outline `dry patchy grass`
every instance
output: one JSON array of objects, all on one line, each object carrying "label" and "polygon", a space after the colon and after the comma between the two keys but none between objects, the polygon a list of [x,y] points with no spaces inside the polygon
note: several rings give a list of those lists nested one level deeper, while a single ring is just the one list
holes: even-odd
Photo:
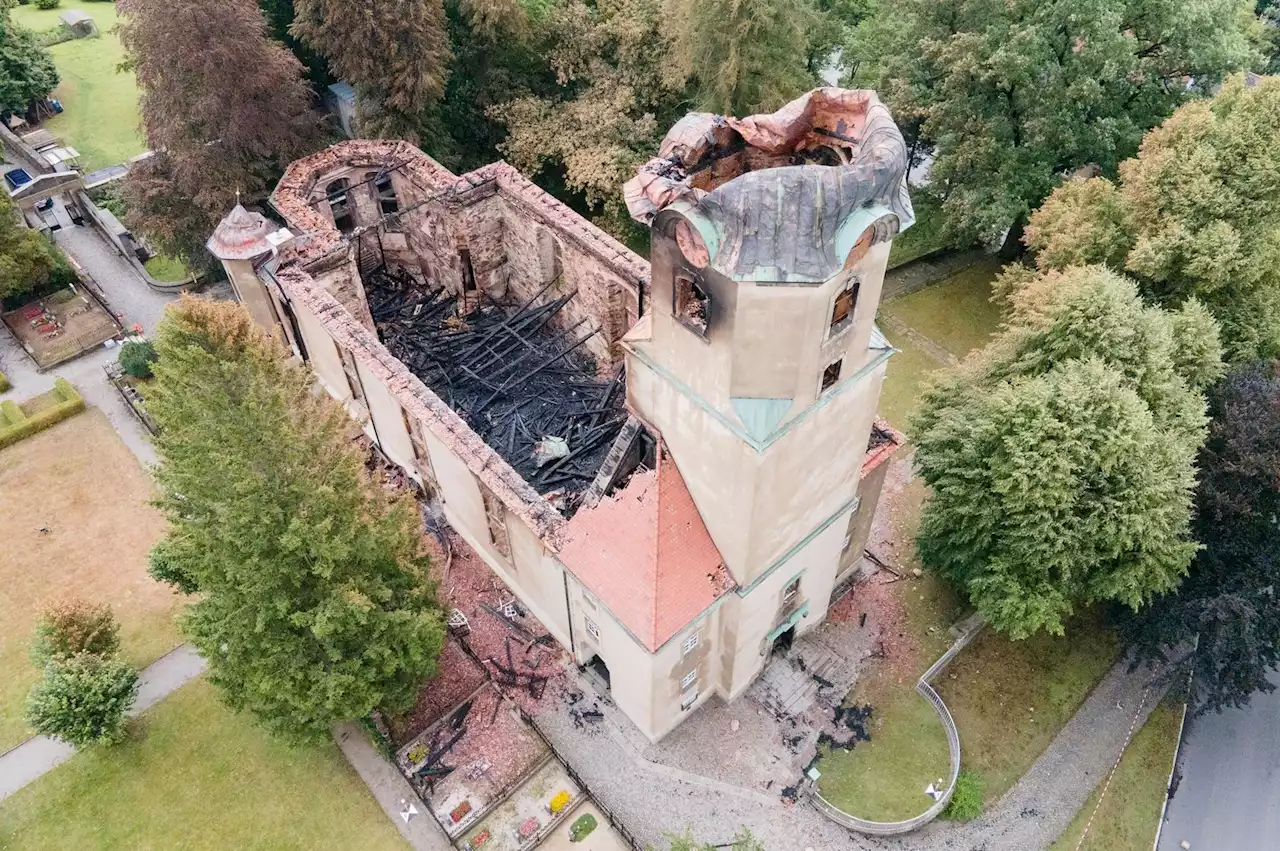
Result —
[{"label": "dry patchy grass", "polygon": [[[163,533],[166,521],[150,504],[151,480],[99,410],[93,408],[0,452],[0,584],[5,590],[0,596],[0,751],[30,735],[22,716],[26,693],[39,675],[28,659],[30,635],[41,607],[55,598],[72,595],[111,604],[120,623],[123,653],[133,664],[145,665],[181,642],[172,619],[179,598],[146,574],[146,554]],[[47,534],[37,531],[46,524],[52,531]]]}]

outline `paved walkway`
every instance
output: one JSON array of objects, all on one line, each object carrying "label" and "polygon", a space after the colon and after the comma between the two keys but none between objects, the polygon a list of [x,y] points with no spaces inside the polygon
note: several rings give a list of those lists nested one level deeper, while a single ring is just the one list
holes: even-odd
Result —
[{"label": "paved walkway", "polygon": [[[36,736],[0,755],[0,802],[72,757],[76,750],[71,746],[45,736]],[[142,673],[138,697],[127,715],[134,717],[146,710],[177,689],[202,673],[206,667],[206,661],[188,644],[176,648],[146,668]]]},{"label": "paved walkway", "polygon": [[[1183,842],[1189,842],[1192,851],[1223,849],[1234,851],[1274,851],[1280,843],[1280,800],[1275,791],[1280,779],[1280,689],[1269,694],[1255,693],[1247,707],[1189,718],[1178,763],[1182,778],[1168,807],[1167,820],[1161,833],[1159,851],[1179,851]],[[1271,672],[1269,680],[1280,687],[1280,673]]]},{"label": "paved walkway", "polygon": [[902,849],[908,851],[1043,851],[1062,833],[1117,759],[1135,714],[1143,721],[1159,698],[1158,690],[1146,691],[1152,675],[1144,671],[1130,673],[1122,660],[1104,677],[1075,715],[1027,773],[988,814],[966,825],[938,822],[914,834],[896,839],[878,839],[852,834],[804,804],[794,806],[684,770],[646,760],[621,733],[609,727],[630,723],[613,708],[608,706],[604,724],[575,727],[567,711],[555,706],[537,715],[539,726],[602,802],[616,813],[641,841],[659,847],[664,835],[689,831],[712,844],[730,842],[736,829],[747,826],[769,851]]},{"label": "paved walkway", "polygon": [[[0,370],[12,381],[12,389],[0,395],[0,399],[24,400],[52,388],[56,378],[64,378],[72,383],[88,403],[102,410],[125,443],[145,467],[155,465],[156,456],[147,434],[117,392],[106,380],[103,367],[117,359],[118,349],[101,348],[41,373],[16,340],[7,330],[0,329]],[[124,325],[141,324],[146,334],[151,334],[173,296],[155,293],[126,261],[118,255],[108,243],[86,226],[55,232],[55,239],[92,277]]]},{"label": "paved walkway", "polygon": [[[348,761],[357,772],[386,814],[415,851],[454,851],[442,829],[437,825],[399,770],[374,748],[356,722],[349,721],[335,725],[333,729],[334,738]],[[412,801],[418,811],[407,823],[402,815],[406,802]]]},{"label": "paved walkway", "polygon": [[110,308],[126,328],[136,323],[141,325],[146,333],[151,334],[163,314],[165,307],[174,300],[175,296],[154,292],[128,262],[116,252],[115,248],[88,225],[53,232],[54,241],[79,263],[95,281],[106,297]]}]

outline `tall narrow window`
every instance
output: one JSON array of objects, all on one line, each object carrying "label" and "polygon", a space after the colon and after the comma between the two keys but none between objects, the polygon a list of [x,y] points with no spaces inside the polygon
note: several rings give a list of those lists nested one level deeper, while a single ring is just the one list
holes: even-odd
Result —
[{"label": "tall narrow window", "polygon": [[711,301],[709,296],[700,284],[690,274],[681,274],[676,277],[674,296],[674,310],[676,318],[688,328],[703,337],[707,335],[711,310]]},{"label": "tall narrow window", "polygon": [[822,379],[822,391],[825,391],[836,384],[839,380],[842,367],[842,359],[829,365],[824,371]]},{"label": "tall narrow window", "polygon": [[331,182],[326,188],[326,194],[330,207],[335,227],[344,234],[354,229],[355,225],[355,217],[349,192],[350,182],[345,178],[340,178]]},{"label": "tall narrow window", "polygon": [[337,349],[340,356],[348,386],[352,399],[362,404],[365,404],[365,397],[355,358],[349,350],[335,343]]},{"label": "tall narrow window", "polygon": [[461,248],[458,252],[461,264],[463,292],[472,292],[477,289],[476,280],[470,252],[468,248]]},{"label": "tall narrow window", "polygon": [[435,487],[435,479],[425,438],[419,421],[410,415],[407,410],[401,407],[402,418],[408,434],[410,441],[415,463],[421,475]]},{"label": "tall narrow window", "polygon": [[796,576],[786,587],[783,592],[783,604],[787,605],[793,602],[799,596],[801,578]]},{"label": "tall narrow window", "polygon": [[851,277],[845,287],[838,293],[834,302],[830,323],[830,333],[834,334],[843,330],[851,324],[856,305],[860,284],[858,280]]},{"label": "tall narrow window", "polygon": [[510,558],[511,553],[509,540],[505,524],[506,510],[504,504],[481,482],[480,487],[491,542],[498,551],[505,557]]},{"label": "tall narrow window", "polygon": [[387,215],[399,212],[399,205],[390,174],[384,172],[379,174],[374,183],[374,186],[382,215]]}]

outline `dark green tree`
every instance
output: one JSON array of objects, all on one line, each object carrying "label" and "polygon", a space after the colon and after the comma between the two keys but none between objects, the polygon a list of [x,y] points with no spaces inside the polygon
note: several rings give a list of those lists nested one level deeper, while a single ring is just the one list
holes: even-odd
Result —
[{"label": "dark green tree", "polygon": [[442,99],[425,110],[421,120],[420,145],[422,149],[459,174],[502,158],[499,146],[507,137],[506,123],[500,105],[525,96],[553,97],[559,89],[555,74],[546,57],[557,34],[546,24],[550,9],[528,11],[517,5],[514,13],[504,0],[499,0],[495,8],[484,9],[452,0],[445,4],[453,61]]},{"label": "dark green tree", "polygon": [[25,293],[48,281],[59,265],[54,248],[48,239],[19,222],[18,215],[6,193],[0,193],[0,299]]},{"label": "dark green tree", "polygon": [[809,41],[820,20],[820,13],[811,0],[664,0],[661,28],[673,47],[668,60],[677,80],[691,79],[696,88],[700,107],[707,111],[738,116],[772,111],[816,85],[817,77],[809,65]]},{"label": "dark green tree", "polygon": [[172,524],[161,551],[163,566],[183,590],[198,588],[199,596],[179,618],[183,632],[209,661],[210,679],[231,707],[248,711],[269,730],[294,739],[319,739],[338,721],[360,717],[379,707],[398,712],[411,705],[421,684],[432,675],[445,633],[420,545],[420,518],[410,497],[392,498],[368,478],[346,411],[314,388],[314,375],[288,361],[279,342],[263,335],[240,305],[187,298],[168,311],[157,332],[156,382],[147,402],[162,430],[155,440],[161,461],[156,473],[160,506]]},{"label": "dark green tree", "polygon": [[151,342],[143,340],[127,340],[121,347],[118,361],[123,371],[134,378],[147,379],[153,375],[153,365],[157,357],[154,346]]},{"label": "dark green tree", "polygon": [[1144,305],[1133,282],[1095,265],[1025,280],[1010,296],[1007,326],[992,342],[927,391],[911,429],[917,442],[916,465],[932,490],[922,516],[918,545],[924,563],[963,589],[993,628],[1019,639],[1043,630],[1060,635],[1068,618],[1080,607],[1111,600],[1137,610],[1155,594],[1173,590],[1185,573],[1197,546],[1189,537],[1195,455],[1205,435],[1205,403],[1201,392],[1222,372],[1215,324],[1193,301],[1178,315]]},{"label": "dark green tree", "polygon": [[361,3],[344,0],[294,0],[295,16],[290,33],[328,60],[333,75],[355,86],[359,98],[360,128],[365,135],[418,140],[423,111],[441,99],[448,76],[451,53],[443,0],[383,0]]},{"label": "dark green tree", "polygon": [[553,9],[543,26],[549,48],[548,60],[560,84],[551,92],[534,92],[490,108],[490,116],[506,125],[508,136],[498,147],[511,163],[529,175],[541,175],[546,186],[558,178],[562,183],[561,197],[577,196],[588,210],[596,213],[601,224],[623,238],[630,233],[619,187],[653,154],[666,130],[686,111],[692,96],[689,86],[670,61],[671,44],[662,31],[662,0],[620,0],[596,5],[580,0],[569,0]]},{"label": "dark green tree", "polygon": [[35,34],[15,23],[11,18],[7,3],[0,1],[0,112],[9,111],[24,114],[33,101],[47,97],[59,83],[59,75],[49,52],[38,44]]},{"label": "dark green tree", "polygon": [[1119,612],[1120,632],[1138,648],[1138,659],[1172,662],[1172,676],[1194,673],[1191,698],[1198,712],[1244,706],[1254,693],[1275,690],[1267,675],[1280,665],[1280,362],[1264,361],[1238,366],[1210,393],[1211,430],[1199,458],[1200,480],[1196,495],[1195,537],[1202,545],[1186,578],[1175,592],[1158,596],[1136,613]]},{"label": "dark green tree", "polygon": [[949,233],[956,242],[993,241],[1012,225],[1016,236],[1023,221],[1066,173],[1088,163],[1098,164],[1105,175],[1114,175],[1120,162],[1135,152],[1143,133],[1160,122],[1186,99],[1207,91],[1226,74],[1255,62],[1250,40],[1258,26],[1250,0],[955,0],[901,0],[881,4],[879,13],[859,32],[855,57],[878,71],[875,86],[903,125],[919,125],[924,139],[935,147],[933,181],[945,190]]},{"label": "dark green tree", "polygon": [[1237,75],[1213,99],[1189,103],[1144,138],[1138,156],[1121,164],[1119,185],[1099,177],[1060,185],[1032,217],[1025,236],[1041,268],[1059,268],[1082,262],[1103,262],[1137,276],[1148,299],[1172,308],[1192,296],[1205,303],[1220,323],[1228,355],[1234,363],[1280,355],[1280,147],[1280,78],[1264,78],[1252,85]]},{"label": "dark green tree", "polygon": [[306,70],[307,78],[318,91],[334,82],[325,59],[294,36],[290,31],[295,15],[294,0],[259,0],[259,5],[267,22],[271,37],[285,45],[295,56]]}]

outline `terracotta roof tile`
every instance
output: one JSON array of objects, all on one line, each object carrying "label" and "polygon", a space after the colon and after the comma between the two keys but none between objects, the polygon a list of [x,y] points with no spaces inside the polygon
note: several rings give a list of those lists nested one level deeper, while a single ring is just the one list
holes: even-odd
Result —
[{"label": "terracotta roof tile", "polygon": [[657,470],[635,473],[622,491],[601,500],[597,505],[579,510],[567,526],[559,556],[566,566],[648,650],[655,652],[717,599],[735,587],[697,509],[676,464],[664,445],[659,446]]}]

